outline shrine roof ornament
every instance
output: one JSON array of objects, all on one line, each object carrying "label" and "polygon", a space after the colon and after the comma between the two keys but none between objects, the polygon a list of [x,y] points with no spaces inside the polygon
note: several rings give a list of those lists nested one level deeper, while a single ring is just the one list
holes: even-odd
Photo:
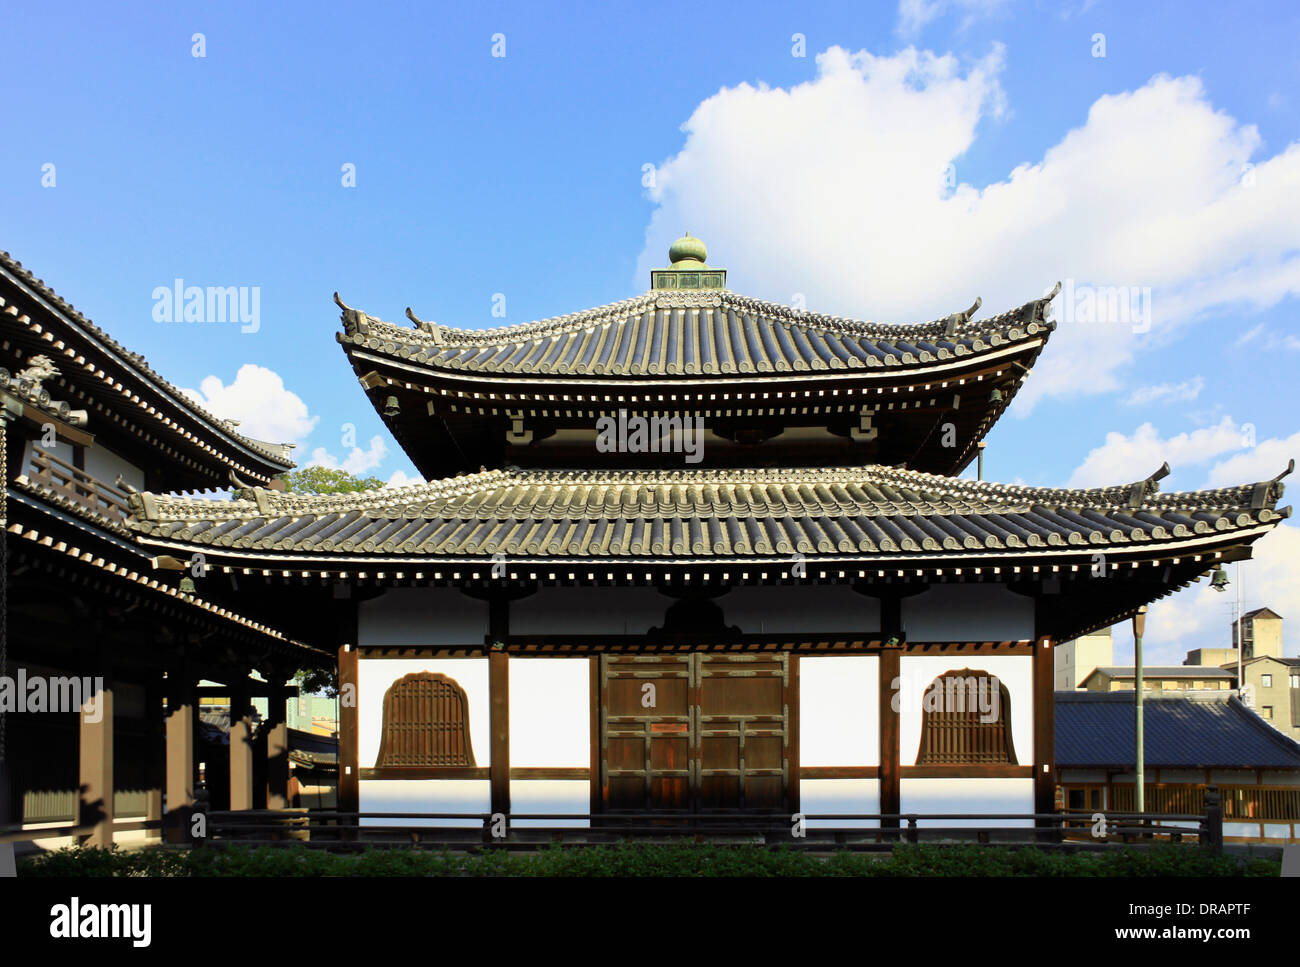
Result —
[{"label": "shrine roof ornament", "polygon": [[228,501],[134,494],[129,525],[146,544],[262,558],[329,559],[489,559],[496,555],[533,559],[646,560],[687,563],[697,559],[760,559],[800,553],[858,560],[1034,557],[1102,552],[1175,553],[1252,540],[1291,514],[1289,507],[1278,509],[1284,473],[1270,481],[1238,487],[1182,493],[1159,493],[1160,471],[1136,483],[1097,489],[1037,488],[972,481],[881,466],[851,468],[684,471],[551,471],[495,470],[400,488],[321,496],[292,495],[256,488],[250,497]]}]

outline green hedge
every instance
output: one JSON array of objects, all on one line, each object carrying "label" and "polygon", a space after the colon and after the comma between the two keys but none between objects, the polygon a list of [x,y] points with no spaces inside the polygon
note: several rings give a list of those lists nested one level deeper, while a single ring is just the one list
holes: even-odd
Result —
[{"label": "green hedge", "polygon": [[404,849],[370,849],[357,853],[334,853],[297,846],[248,848],[236,847],[182,850],[153,847],[128,851],[70,848],[26,859],[20,865],[19,876],[525,876],[965,876],[1104,877],[1279,876],[1278,861],[1213,853],[1194,846],[1169,844],[1095,852],[1065,852],[977,845],[897,845],[890,854],[838,852],[829,857],[757,846],[621,844],[606,846],[546,847],[534,853],[512,853],[490,849],[472,854]]}]

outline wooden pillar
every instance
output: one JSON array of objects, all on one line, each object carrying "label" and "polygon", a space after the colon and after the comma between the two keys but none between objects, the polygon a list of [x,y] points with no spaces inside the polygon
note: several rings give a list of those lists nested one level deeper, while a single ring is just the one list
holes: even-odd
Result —
[{"label": "wooden pillar", "polygon": [[114,801],[113,756],[113,702],[111,666],[106,655],[101,654],[89,692],[84,698],[79,727],[79,812],[78,825],[95,827],[91,833],[80,838],[83,845],[110,848],[113,842]]},{"label": "wooden pillar", "polygon": [[[590,714],[589,726],[590,744],[590,812],[593,816],[603,811],[604,803],[601,738],[601,705],[602,699],[600,655],[592,655],[589,659],[589,692]],[[598,822],[592,819],[592,827]]]},{"label": "wooden pillar", "polygon": [[268,810],[280,810],[288,807],[289,748],[286,715],[286,690],[283,684],[284,674],[282,670],[271,670],[271,681],[268,691],[268,726],[266,753],[267,759],[267,778],[266,801]]},{"label": "wooden pillar", "polygon": [[247,678],[239,678],[231,688],[229,747],[229,770],[230,810],[248,810],[253,808],[253,756],[251,708]]},{"label": "wooden pillar", "polygon": [[166,760],[166,798],[167,840],[174,843],[187,841],[188,836],[189,816],[194,804],[195,782],[194,726],[196,705],[195,684],[189,667],[184,663],[178,663],[168,671],[168,701],[165,728]]},{"label": "wooden pillar", "polygon": [[[165,749],[163,709],[163,680],[161,671],[150,672],[146,688],[146,728],[148,755],[147,764],[146,821],[158,821],[162,819],[162,808],[164,779]],[[158,839],[161,835],[161,830],[149,830],[146,834],[147,839]]]},{"label": "wooden pillar", "polygon": [[[902,647],[900,643],[882,647],[879,662],[878,704],[879,726],[879,811],[883,814],[897,814],[901,811],[900,720],[898,688],[901,665]],[[899,819],[886,819],[881,821],[882,828],[898,828]],[[891,599],[884,599],[881,604],[883,611]],[[897,608],[897,599],[892,600]]]},{"label": "wooden pillar", "polygon": [[[1054,639],[1046,635],[1035,637],[1033,667],[1034,728],[1033,733],[1034,757],[1034,813],[1049,813],[1054,812],[1056,777],[1054,738]],[[1045,826],[1049,821],[1040,821]]]},{"label": "wooden pillar", "polygon": [[508,816],[510,812],[509,668],[504,643],[509,633],[508,620],[508,599],[498,592],[489,599],[489,684],[490,706],[490,768],[491,812]]},{"label": "wooden pillar", "polygon": [[357,694],[358,690],[359,658],[355,634],[355,615],[352,619],[350,640],[341,644],[338,651],[339,715],[339,743],[338,808],[339,812],[360,812],[359,762],[359,722]]}]

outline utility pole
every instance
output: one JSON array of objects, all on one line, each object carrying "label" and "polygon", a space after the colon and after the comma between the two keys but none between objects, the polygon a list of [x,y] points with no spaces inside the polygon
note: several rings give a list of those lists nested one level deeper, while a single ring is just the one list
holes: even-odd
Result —
[{"label": "utility pole", "polygon": [[1239,699],[1244,696],[1244,686],[1243,671],[1244,661],[1242,615],[1242,580],[1240,566],[1240,560],[1236,564],[1236,631],[1238,658],[1237,665],[1238,676],[1237,676]]},{"label": "utility pole", "polygon": [[1136,774],[1136,812],[1145,813],[1144,724],[1144,684],[1142,654],[1142,639],[1144,632],[1147,606],[1143,605],[1134,615],[1132,620],[1135,648],[1135,748]]}]

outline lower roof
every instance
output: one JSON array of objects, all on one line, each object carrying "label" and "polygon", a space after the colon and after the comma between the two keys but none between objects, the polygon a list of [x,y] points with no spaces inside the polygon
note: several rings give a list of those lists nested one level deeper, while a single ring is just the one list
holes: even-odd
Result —
[{"label": "lower roof", "polygon": [[800,554],[868,560],[964,560],[1157,549],[1188,552],[1233,540],[1250,541],[1291,513],[1275,506],[1283,491],[1280,481],[1190,493],[1158,493],[1157,477],[1122,486],[1089,490],[1022,487],[957,479],[882,466],[850,468],[677,471],[547,471],[495,470],[404,487],[334,495],[296,495],[252,487],[231,501],[134,494],[128,527],[147,545],[206,550],[230,558],[337,558],[483,561],[492,559],[686,562],[702,559],[762,560]]},{"label": "lower roof", "polygon": [[[1144,757],[1146,768],[1271,768],[1300,769],[1300,745],[1275,729],[1240,702],[1233,692],[1193,692],[1145,694],[1144,698]],[[1135,764],[1135,733],[1134,692],[1055,692],[1055,758],[1057,768],[1133,768]]]}]

